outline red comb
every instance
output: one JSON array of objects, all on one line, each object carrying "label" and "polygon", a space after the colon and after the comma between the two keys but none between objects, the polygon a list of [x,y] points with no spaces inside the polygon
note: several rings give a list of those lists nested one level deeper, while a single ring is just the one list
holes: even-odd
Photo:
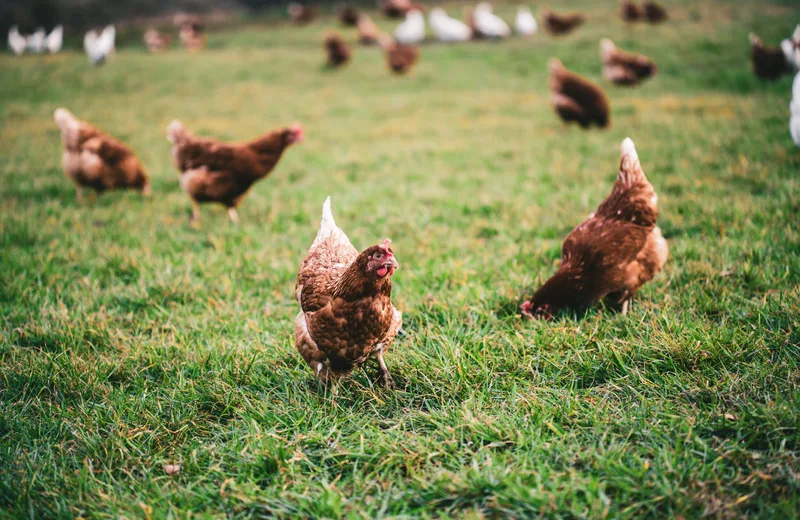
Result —
[{"label": "red comb", "polygon": [[387,255],[391,255],[393,254],[390,248],[391,243],[391,239],[385,239],[383,243],[379,247],[384,250],[389,254]]}]

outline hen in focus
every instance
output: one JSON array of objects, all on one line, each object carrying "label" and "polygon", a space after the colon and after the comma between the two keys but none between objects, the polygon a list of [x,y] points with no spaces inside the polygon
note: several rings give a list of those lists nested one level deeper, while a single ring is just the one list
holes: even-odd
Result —
[{"label": "hen in focus", "polygon": [[325,383],[349,373],[373,356],[379,363],[379,377],[389,389],[393,384],[384,357],[402,323],[402,315],[391,303],[392,275],[399,267],[388,239],[381,244],[370,247],[359,254],[343,231],[337,227],[332,215],[329,196],[324,203],[320,229],[299,270],[295,294],[301,309],[295,321],[296,348],[320,380]]},{"label": "hen in focus", "polygon": [[612,83],[619,85],[636,85],[641,81],[653,76],[657,73],[657,68],[654,62],[649,58],[641,54],[625,52],[617,48],[611,39],[606,38],[600,41],[600,54],[603,65],[603,73],[605,78]]},{"label": "hen in focus", "polygon": [[548,318],[565,309],[582,310],[605,297],[611,305],[619,305],[623,314],[627,313],[628,303],[641,286],[652,279],[662,268],[668,256],[667,243],[656,224],[658,214],[656,193],[642,170],[633,142],[627,137],[621,145],[621,162],[618,177],[609,196],[588,219],[574,229],[563,242],[561,263],[558,270],[534,295],[532,299],[523,303],[521,309],[524,316]]},{"label": "hen in focus", "polygon": [[175,164],[180,173],[180,185],[192,200],[193,207],[192,222],[196,222],[199,217],[199,203],[216,202],[227,206],[229,218],[234,222],[238,222],[237,207],[253,184],[266,176],[273,170],[288,146],[305,140],[303,129],[299,124],[266,133],[251,141],[243,143],[224,143],[212,138],[204,138],[198,137],[189,132],[180,121],[175,120],[168,126],[167,135],[172,145],[172,153]]},{"label": "hen in focus", "polygon": [[583,128],[588,128],[593,124],[603,128],[610,126],[610,106],[607,96],[601,87],[595,83],[566,69],[559,59],[552,58],[548,64],[549,72],[549,84],[551,92],[551,102],[556,112],[565,123],[576,122]]},{"label": "hen in focus", "polygon": [[62,166],[65,173],[76,185],[76,193],[78,201],[82,201],[82,188],[88,188],[100,193],[108,190],[130,188],[135,189],[146,195],[150,194],[150,181],[143,167],[133,152],[122,143],[104,133],[99,129],[77,118],[70,112],[62,107],[54,112],[54,118],[60,128],[63,147]]}]

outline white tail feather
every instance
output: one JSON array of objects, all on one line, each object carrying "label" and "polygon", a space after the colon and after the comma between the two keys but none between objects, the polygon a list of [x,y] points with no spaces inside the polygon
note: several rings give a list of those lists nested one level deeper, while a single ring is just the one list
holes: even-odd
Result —
[{"label": "white tail feather", "polygon": [[312,250],[319,244],[330,238],[334,238],[336,240],[347,244],[351,247],[349,239],[346,235],[336,224],[332,213],[330,196],[328,196],[323,204],[322,217],[319,230],[315,239],[311,247]]}]

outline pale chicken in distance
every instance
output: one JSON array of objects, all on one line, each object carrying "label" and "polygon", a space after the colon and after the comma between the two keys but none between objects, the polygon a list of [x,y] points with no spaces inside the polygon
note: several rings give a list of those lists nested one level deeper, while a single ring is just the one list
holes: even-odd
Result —
[{"label": "pale chicken in distance", "polygon": [[487,2],[482,2],[477,4],[472,14],[473,28],[476,37],[492,39],[500,39],[505,38],[511,35],[511,30],[504,20],[494,14],[492,6]]},{"label": "pale chicken in distance", "polygon": [[346,375],[372,358],[378,360],[379,377],[388,389],[394,386],[384,359],[402,323],[402,314],[391,304],[392,276],[399,267],[388,239],[359,253],[353,246],[346,235],[334,222],[329,196],[323,206],[322,219],[317,235],[300,267],[295,294],[301,309],[295,321],[296,348],[323,384]]},{"label": "pale chicken in distance", "polygon": [[515,21],[515,30],[519,35],[528,36],[535,34],[538,29],[537,23],[532,13],[529,8],[525,6],[518,7],[518,9]]},{"label": "pale chicken in distance", "polygon": [[781,49],[785,57],[787,62],[794,71],[800,70],[800,25],[797,25],[790,39],[784,39],[781,43]]},{"label": "pale chicken in distance", "polygon": [[601,87],[588,79],[566,69],[560,60],[553,58],[548,63],[549,75],[549,85],[551,93],[551,102],[556,112],[565,123],[576,122],[583,128],[589,128],[592,124],[604,128],[610,125],[610,103],[605,93]]},{"label": "pale chicken in distance", "polygon": [[358,15],[357,25],[356,23],[359,38],[359,42],[364,45],[371,45],[377,43],[381,33],[378,26],[367,14],[362,13]]},{"label": "pale chicken in distance", "polygon": [[45,39],[44,46],[50,54],[58,53],[62,49],[63,43],[63,26],[60,25],[55,27]]},{"label": "pale chicken in distance", "polygon": [[792,86],[792,99],[790,103],[790,133],[795,144],[800,148],[800,72],[795,75]]},{"label": "pale chicken in distance", "polygon": [[150,181],[144,169],[132,150],[122,143],[93,126],[76,118],[72,113],[62,107],[54,112],[54,118],[60,128],[63,147],[62,166],[65,173],[76,185],[77,199],[82,201],[82,188],[89,188],[98,193],[115,189],[135,189],[146,195],[150,194]]},{"label": "pale chicken in distance", "polygon": [[605,38],[600,41],[600,54],[603,65],[603,73],[605,78],[612,83],[619,85],[636,85],[640,82],[657,74],[657,68],[654,62],[649,58],[641,54],[622,51],[616,47],[612,40]]},{"label": "pale chicken in distance", "polygon": [[143,41],[150,52],[160,52],[166,49],[171,45],[172,39],[170,35],[151,28],[146,31],[143,35]]},{"label": "pale chicken in distance", "polygon": [[199,203],[214,202],[222,204],[228,208],[228,216],[234,223],[238,222],[237,207],[255,182],[267,176],[274,168],[288,147],[304,140],[304,129],[298,124],[268,132],[251,141],[242,143],[225,143],[212,138],[204,138],[196,136],[189,132],[180,121],[175,120],[171,122],[167,130],[167,136],[172,145],[173,160],[180,174],[180,186],[191,198],[193,207],[192,218],[193,223],[199,219]]},{"label": "pale chicken in distance", "polygon": [[457,19],[448,16],[444,9],[438,7],[431,10],[428,17],[429,24],[437,40],[444,42],[457,42],[470,40],[472,36],[472,31],[469,26]]},{"label": "pale chicken in distance", "polygon": [[13,53],[18,56],[24,53],[26,49],[27,45],[27,40],[19,31],[18,26],[13,26],[9,29],[8,36],[8,44]]},{"label": "pale chicken in distance", "polygon": [[407,45],[413,45],[421,43],[425,37],[425,21],[422,12],[418,10],[412,10],[407,13],[404,21],[397,26],[393,34],[396,42]]},{"label": "pale chicken in distance", "polygon": [[114,25],[108,25],[100,32],[91,30],[85,34],[84,41],[84,49],[91,64],[98,66],[104,64],[108,56],[113,52],[115,45],[115,36],[116,34]]},{"label": "pale chicken in distance", "polygon": [[629,302],[638,290],[662,269],[668,256],[667,243],[656,224],[658,215],[657,195],[644,173],[633,142],[628,137],[622,142],[619,172],[611,193],[594,213],[572,231],[563,242],[561,263],[557,271],[530,299],[521,305],[523,316],[548,319],[563,310],[570,309],[580,311],[603,299],[613,306],[619,306],[623,314],[627,312]]},{"label": "pale chicken in distance", "polygon": [[28,51],[35,53],[39,53],[43,52],[46,48],[45,44],[46,42],[46,32],[43,27],[39,27],[35,32],[26,38],[26,46]]}]

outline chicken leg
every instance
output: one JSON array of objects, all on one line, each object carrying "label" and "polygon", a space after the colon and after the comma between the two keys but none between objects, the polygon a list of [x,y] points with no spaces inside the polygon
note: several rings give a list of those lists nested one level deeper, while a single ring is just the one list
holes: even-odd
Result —
[{"label": "chicken leg", "polygon": [[377,381],[383,380],[384,385],[387,390],[393,390],[397,388],[390,374],[385,362],[382,348],[376,355],[379,364],[379,368],[377,377]]}]

